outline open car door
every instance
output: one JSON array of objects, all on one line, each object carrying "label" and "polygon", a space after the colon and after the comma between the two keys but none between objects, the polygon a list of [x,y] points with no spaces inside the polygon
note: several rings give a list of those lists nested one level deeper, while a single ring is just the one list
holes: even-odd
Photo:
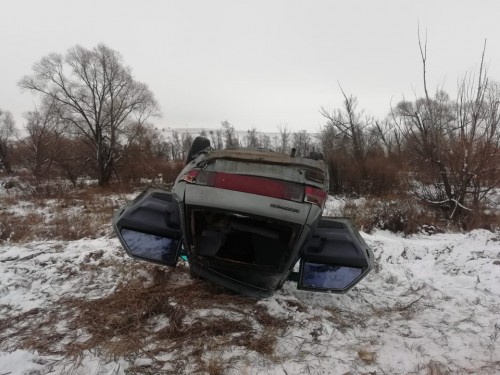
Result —
[{"label": "open car door", "polygon": [[147,189],[127,205],[116,212],[113,221],[113,227],[122,244],[130,256],[137,258],[175,267],[177,262],[182,240],[179,210],[178,204],[169,192],[156,189]]},{"label": "open car door", "polygon": [[345,293],[360,281],[372,268],[374,263],[373,254],[351,221],[344,218],[323,217],[309,239],[304,244],[304,250],[302,254],[299,274],[298,289],[310,290],[337,293]]}]

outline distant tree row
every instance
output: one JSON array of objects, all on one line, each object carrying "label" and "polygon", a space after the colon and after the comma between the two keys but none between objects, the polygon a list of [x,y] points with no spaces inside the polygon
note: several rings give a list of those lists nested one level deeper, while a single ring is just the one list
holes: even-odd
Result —
[{"label": "distant tree row", "polygon": [[[24,115],[25,120],[22,128],[17,129],[11,114],[0,110],[0,165],[6,173],[13,174],[13,166],[29,171],[37,182],[43,182],[56,177],[65,177],[75,184],[80,177],[87,176],[98,179],[100,170],[95,157],[96,148],[84,136],[75,136],[69,132],[71,127],[58,116],[56,104],[52,101],[43,103],[40,107]],[[120,156],[114,159],[109,178],[125,180],[155,177],[162,173],[168,163],[183,162],[186,158],[193,140],[197,135],[187,131],[183,132],[173,131],[168,135],[149,124],[136,124],[133,135],[127,138],[126,147],[117,141],[115,154]],[[246,135],[240,140],[234,127],[227,121],[222,121],[220,127],[214,130],[202,130],[199,135],[210,139],[212,148],[217,149],[244,147],[252,147],[268,149],[278,152],[290,152],[291,148],[297,148],[297,155],[306,155],[313,149],[319,149],[320,145],[312,139],[317,135],[309,135],[306,130],[291,133],[286,126],[280,127],[280,136],[276,135],[272,138],[267,134],[261,133],[254,128],[248,130]],[[105,184],[105,180],[100,180],[101,184]]]}]

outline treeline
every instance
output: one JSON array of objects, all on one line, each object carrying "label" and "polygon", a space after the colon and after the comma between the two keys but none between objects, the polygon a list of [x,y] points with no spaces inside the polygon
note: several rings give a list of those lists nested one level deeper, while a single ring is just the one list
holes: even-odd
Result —
[{"label": "treeline", "polygon": [[[278,125],[274,137],[251,128],[242,136],[229,121],[223,121],[218,128],[204,130],[199,134],[209,139],[213,148],[260,147],[287,154],[294,148],[297,156],[307,156],[312,152],[322,152],[329,167],[331,192],[341,194],[389,196],[407,192],[444,212],[447,218],[453,218],[476,208],[500,182],[500,85],[488,79],[483,63],[484,53],[477,73],[465,75],[459,83],[457,98],[452,99],[444,90],[429,93],[426,75],[427,58],[425,48],[421,46],[424,94],[412,100],[404,99],[389,108],[387,118],[377,119],[360,111],[357,98],[342,91],[344,102],[332,109],[322,108],[320,112],[325,119],[325,125],[315,130],[291,131],[286,124]],[[20,88],[39,94],[40,102],[36,109],[26,114],[22,129],[17,129],[9,112],[0,112],[0,161],[5,173],[12,173],[21,168],[28,170],[36,182],[57,178],[67,178],[75,184],[79,178],[86,176],[97,179],[100,185],[108,185],[112,180],[125,181],[160,177],[170,181],[178,173],[196,135],[186,132],[173,132],[168,135],[149,124],[148,120],[158,113],[158,106],[152,93],[145,84],[137,82],[132,78],[130,69],[124,66],[118,53],[103,45],[90,50],[77,46],[64,55],[51,54],[35,64],[32,74],[19,81]]]},{"label": "treeline", "polygon": [[[175,172],[183,165],[195,137],[199,135],[209,139],[213,149],[220,149],[244,147],[252,147],[268,149],[280,153],[289,153],[293,147],[297,150],[296,156],[307,156],[312,151],[320,151],[321,145],[317,134],[310,134],[305,130],[293,132],[286,125],[278,126],[279,134],[272,136],[258,131],[254,128],[248,130],[244,136],[238,135],[235,127],[227,121],[222,121],[219,128],[202,130],[197,134],[187,131],[181,132],[177,131],[167,132],[147,123],[136,126],[126,145],[120,145],[124,149],[113,162],[110,181],[132,182],[144,178],[151,179],[160,178],[169,181],[176,176]],[[7,135],[0,140],[1,162],[0,166],[6,174],[13,174],[20,171],[28,171],[36,184],[59,178],[66,178],[76,186],[78,179],[85,178],[98,179],[99,167],[94,154],[95,150],[84,137],[74,137],[69,132],[68,126],[60,120],[53,106],[43,106],[34,111],[26,113],[24,125],[20,128],[16,128],[12,115],[8,112],[0,110],[0,125]]]}]

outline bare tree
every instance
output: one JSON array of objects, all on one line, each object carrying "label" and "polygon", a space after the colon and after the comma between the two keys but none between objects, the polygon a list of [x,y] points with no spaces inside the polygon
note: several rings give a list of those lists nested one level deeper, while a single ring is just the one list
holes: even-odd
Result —
[{"label": "bare tree", "polygon": [[[444,155],[448,152],[446,138],[447,129],[454,123],[453,112],[453,104],[446,93],[438,92],[435,99],[419,98],[415,102],[403,101],[398,103],[395,109],[395,115],[403,125],[403,133],[408,153],[408,166],[415,172],[410,175],[417,178],[410,181],[419,185],[415,187],[414,192],[426,201],[441,200],[452,196],[452,189],[445,163]],[[432,181],[436,181],[432,185],[436,185],[437,189],[431,186]]]},{"label": "bare tree", "polygon": [[54,163],[57,167],[58,171],[72,183],[75,188],[77,186],[78,178],[85,176],[89,176],[92,172],[89,161],[92,157],[90,150],[82,139],[75,137],[72,138],[68,137],[62,137],[58,142],[59,148],[58,152],[54,156]]},{"label": "bare tree", "polygon": [[9,147],[9,139],[15,132],[15,122],[12,115],[9,111],[4,111],[0,109],[0,162],[3,166],[5,170],[9,175],[13,173],[10,162]]},{"label": "bare tree", "polygon": [[340,88],[344,98],[342,108],[338,108],[331,111],[321,108],[320,113],[327,119],[327,123],[323,128],[319,138],[329,166],[330,176],[330,184],[333,191],[341,193],[353,193],[363,194],[371,191],[372,187],[374,171],[373,162],[369,168],[368,161],[370,155],[375,153],[379,142],[379,137],[375,129],[375,121],[373,117],[364,115],[363,111],[357,110],[358,102],[355,96],[347,94]]},{"label": "bare tree", "polygon": [[163,136],[160,139],[156,140],[153,146],[154,154],[155,152],[156,157],[161,158],[167,161],[171,160],[170,159],[171,151],[171,144],[165,140]]},{"label": "bare tree", "polygon": [[277,134],[272,137],[272,149],[276,152],[281,152],[281,141]]},{"label": "bare tree", "polygon": [[271,149],[272,145],[270,136],[266,134],[259,134],[259,146],[265,149]]},{"label": "bare tree", "polygon": [[182,160],[182,142],[178,132],[173,130],[171,138],[171,145],[172,159],[175,160]]},{"label": "bare tree", "polygon": [[214,149],[219,150],[223,149],[222,130],[220,129],[214,130],[216,131],[210,130],[209,132],[211,140],[211,144]]},{"label": "bare tree", "polygon": [[400,161],[403,159],[404,149],[404,141],[402,131],[402,126],[400,120],[396,116],[393,109],[389,117],[382,121],[375,121],[375,125],[374,132],[380,141],[388,156]]},{"label": "bare tree", "polygon": [[259,147],[260,143],[259,140],[259,136],[257,131],[255,128],[251,128],[253,129],[247,130],[247,135],[245,136],[246,142],[246,146],[249,147],[255,147],[253,148]]},{"label": "bare tree", "polygon": [[[362,165],[371,150],[378,142],[377,134],[373,130],[375,120],[369,116],[364,116],[362,111],[357,111],[358,102],[356,97],[351,95],[347,96],[345,92],[341,89],[344,98],[343,109],[337,109],[331,112],[322,107],[320,112],[327,120],[326,128],[323,132],[328,133],[334,137],[328,137],[330,141],[335,140],[336,145],[330,145],[331,149],[338,148],[343,148],[343,152],[349,153],[355,161]],[[327,149],[325,152],[331,151]]]},{"label": "bare tree", "polygon": [[278,129],[280,134],[280,141],[279,152],[282,153],[287,153],[288,151],[290,140],[291,135],[291,131],[286,123],[278,125]]},{"label": "bare tree", "polygon": [[323,152],[327,156],[332,156],[338,148],[342,146],[337,144],[340,138],[338,132],[333,124],[329,121],[326,125],[322,127],[320,131],[319,138]]},{"label": "bare tree", "polygon": [[182,160],[185,160],[188,154],[190,149],[193,142],[193,139],[191,134],[186,130],[182,135],[181,137],[182,139]]},{"label": "bare tree", "polygon": [[19,140],[19,146],[23,161],[25,165],[33,174],[38,182],[43,176],[48,177],[51,167],[56,159],[58,159],[57,154],[61,152],[62,144],[62,134],[65,129],[64,125],[61,121],[56,110],[56,102],[52,101],[42,103],[41,109],[25,113],[26,123],[24,127],[27,136]]},{"label": "bare tree", "polygon": [[138,133],[140,126],[150,117],[158,114],[158,106],[153,94],[146,85],[133,79],[130,68],[124,66],[120,54],[104,45],[100,44],[92,50],[77,46],[69,50],[65,56],[54,53],[43,58],[33,66],[33,75],[24,77],[19,83],[21,88],[38,93],[44,98],[52,99],[58,106],[58,114],[61,119],[69,124],[72,132],[75,136],[83,137],[92,151],[94,166],[100,186],[109,184],[114,166],[123,156]]},{"label": "bare tree", "polygon": [[139,180],[141,178],[148,178],[154,180],[162,176],[168,163],[164,163],[170,158],[170,144],[166,142],[161,132],[150,124],[145,124],[142,128],[139,135],[135,138],[127,153],[115,167],[115,171],[118,178],[123,181]]},{"label": "bare tree", "polygon": [[467,205],[477,203],[489,191],[500,183],[500,131],[500,91],[497,84],[492,84],[488,81],[484,66],[484,47],[477,78],[473,76],[467,76],[460,82],[457,101],[452,101],[444,91],[437,91],[434,97],[430,97],[427,86],[427,57],[426,42],[422,43],[419,36],[419,44],[423,69],[424,97],[413,102],[403,101],[396,106],[396,116],[404,126],[404,133],[412,169],[412,180],[415,194],[425,201],[445,209],[449,213],[448,218],[453,219],[461,213],[472,209]]},{"label": "bare tree", "polygon": [[310,136],[307,132],[307,130],[301,130],[301,131],[293,133],[292,147],[296,149],[296,155],[299,156],[304,156],[302,157],[308,156],[311,150],[311,145],[312,141]]},{"label": "bare tree", "polygon": [[235,128],[227,121],[222,121],[221,124],[223,131],[225,139],[226,148],[238,148],[239,146],[239,140],[236,134]]},{"label": "bare tree", "polygon": [[488,192],[500,184],[500,85],[495,82],[489,82],[484,67],[484,49],[477,80],[473,77],[466,76],[459,85],[458,96],[456,107],[456,125],[449,133],[450,150],[454,150],[447,160],[456,197],[459,205],[465,204],[466,196],[471,195],[474,204],[483,199]]}]

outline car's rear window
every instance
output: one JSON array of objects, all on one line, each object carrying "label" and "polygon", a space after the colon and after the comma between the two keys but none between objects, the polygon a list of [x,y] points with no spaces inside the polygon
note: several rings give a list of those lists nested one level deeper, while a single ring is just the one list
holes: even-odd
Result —
[{"label": "car's rear window", "polygon": [[257,266],[273,268],[278,268],[283,262],[287,260],[293,248],[297,234],[293,225],[262,218],[257,218],[233,213],[210,211],[195,208],[191,213],[191,236],[197,255],[225,261]]}]

